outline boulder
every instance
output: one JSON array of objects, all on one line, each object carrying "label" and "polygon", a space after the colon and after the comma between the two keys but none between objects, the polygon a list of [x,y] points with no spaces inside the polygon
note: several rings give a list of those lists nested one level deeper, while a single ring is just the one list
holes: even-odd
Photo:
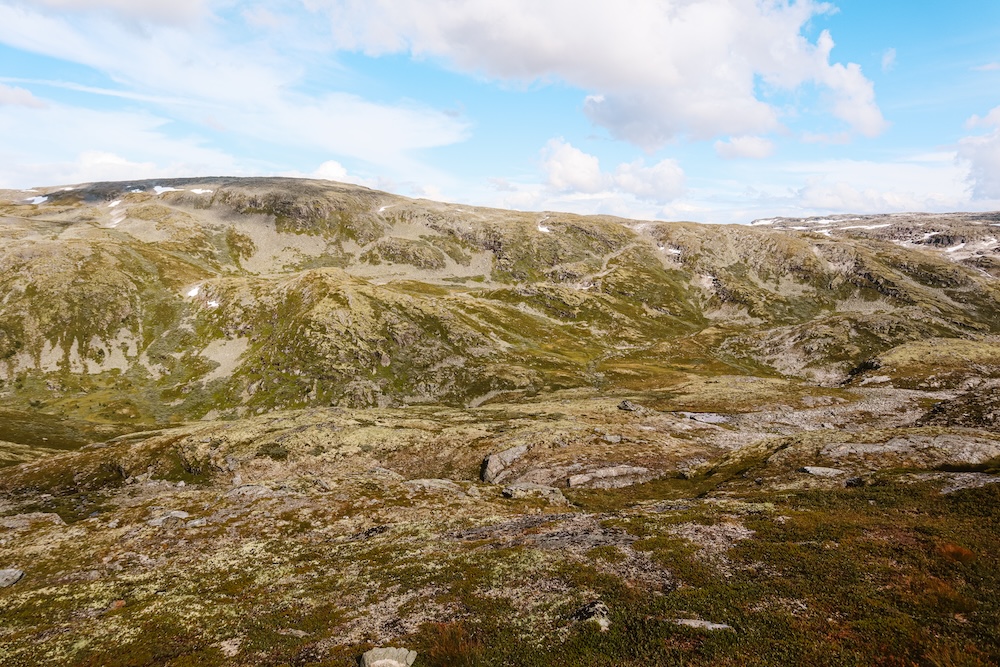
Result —
[{"label": "boulder", "polygon": [[507,498],[515,499],[534,498],[541,498],[553,505],[566,505],[568,502],[560,490],[554,487],[528,482],[519,482],[505,487],[502,491],[502,495]]},{"label": "boulder", "polygon": [[672,619],[675,624],[693,628],[714,631],[726,630],[733,631],[735,630],[728,624],[715,623],[698,619]]},{"label": "boulder", "polygon": [[417,652],[403,648],[386,647],[384,648],[375,648],[368,651],[362,655],[359,661],[360,667],[408,667],[412,665],[416,659]]},{"label": "boulder", "polygon": [[498,483],[509,474],[507,468],[524,455],[528,450],[528,445],[520,445],[500,452],[492,454],[486,457],[483,462],[481,472],[481,477],[484,482],[491,483]]},{"label": "boulder", "polygon": [[14,585],[24,577],[24,571],[17,569],[4,569],[0,571],[0,588],[5,588]]}]

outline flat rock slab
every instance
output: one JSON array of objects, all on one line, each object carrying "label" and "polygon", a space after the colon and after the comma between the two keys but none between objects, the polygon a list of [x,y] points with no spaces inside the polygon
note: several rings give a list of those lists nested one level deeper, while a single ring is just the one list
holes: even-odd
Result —
[{"label": "flat rock slab", "polygon": [[33,512],[9,516],[0,518],[0,527],[15,530],[22,530],[28,528],[37,523],[48,523],[54,525],[66,525],[60,515],[53,513]]},{"label": "flat rock slab", "polygon": [[566,505],[568,502],[559,489],[554,487],[528,482],[519,482],[505,487],[502,491],[502,495],[507,498],[515,499],[534,498],[541,498],[547,500],[550,504],[557,505]]},{"label": "flat rock slab", "polygon": [[805,473],[813,476],[825,478],[833,478],[845,474],[845,471],[835,468],[815,466],[806,466],[799,469],[799,472]]},{"label": "flat rock slab", "polygon": [[147,524],[154,527],[158,527],[171,524],[181,523],[190,516],[187,512],[179,510],[173,510],[165,513],[151,520],[147,521]]},{"label": "flat rock slab", "polygon": [[389,647],[383,648],[375,648],[363,654],[359,662],[360,667],[408,667],[412,665],[417,657],[417,652],[403,648]]},{"label": "flat rock slab", "polygon": [[5,588],[14,585],[24,577],[24,571],[17,569],[4,569],[0,571],[0,588]]},{"label": "flat rock slab", "polygon": [[572,488],[587,486],[602,488],[618,488],[646,481],[650,478],[650,471],[643,467],[622,465],[600,469],[583,474],[575,475],[568,478],[567,485]]},{"label": "flat rock slab", "polygon": [[405,487],[414,492],[426,492],[430,493],[441,492],[449,493],[460,496],[466,496],[465,492],[458,484],[451,480],[443,479],[414,479],[402,483]]},{"label": "flat rock slab", "polygon": [[673,619],[673,623],[682,626],[713,631],[720,631],[724,630],[735,631],[731,626],[727,624],[715,623],[698,619]]},{"label": "flat rock slab", "polygon": [[715,413],[705,413],[679,412],[679,414],[687,418],[701,423],[714,424],[720,424],[727,423],[731,420],[728,416]]}]

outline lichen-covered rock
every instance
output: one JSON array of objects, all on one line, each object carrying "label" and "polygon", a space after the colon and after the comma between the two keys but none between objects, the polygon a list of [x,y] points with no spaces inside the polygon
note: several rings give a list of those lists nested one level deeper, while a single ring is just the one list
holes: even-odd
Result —
[{"label": "lichen-covered rock", "polygon": [[4,588],[9,587],[15,584],[23,578],[24,574],[23,570],[10,568],[12,569],[6,569],[0,570],[0,588]]},{"label": "lichen-covered rock", "polygon": [[568,502],[560,489],[554,487],[528,482],[519,482],[506,486],[502,491],[502,495],[507,498],[515,499],[532,498],[540,498],[545,500],[552,505],[566,505]]},{"label": "lichen-covered rock", "polygon": [[481,472],[481,477],[484,482],[497,484],[509,475],[507,468],[524,455],[528,450],[528,445],[519,445],[498,453],[492,454],[486,457],[483,462]]},{"label": "lichen-covered rock", "polygon": [[361,656],[359,663],[360,667],[410,667],[415,661],[418,654],[414,651],[404,648],[386,647],[384,648],[375,648],[368,651]]}]

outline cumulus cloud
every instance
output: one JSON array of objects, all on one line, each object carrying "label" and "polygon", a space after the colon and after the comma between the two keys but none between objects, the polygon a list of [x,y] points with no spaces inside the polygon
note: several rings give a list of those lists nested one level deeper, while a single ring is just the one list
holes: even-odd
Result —
[{"label": "cumulus cloud", "polygon": [[626,11],[613,0],[510,0],[500,3],[490,0],[306,0],[310,8],[330,14],[337,47],[373,55],[408,52],[418,57],[442,59],[454,68],[506,80],[531,82],[558,79],[592,92],[585,100],[584,110],[594,122],[607,128],[614,135],[652,152],[680,134],[702,139],[720,134],[741,135],[765,133],[780,127],[780,109],[759,94],[758,79],[774,90],[794,91],[804,84],[816,84],[828,94],[828,111],[864,136],[874,136],[886,127],[869,81],[856,64],[830,62],[833,39],[824,31],[814,43],[803,35],[803,28],[812,18],[832,10],[830,5],[812,0],[631,0]]},{"label": "cumulus cloud", "polygon": [[29,91],[23,88],[7,86],[0,82],[0,106],[20,106],[38,108],[45,108],[45,103],[37,98]]},{"label": "cumulus cloud", "polygon": [[960,141],[959,158],[969,167],[969,180],[974,196],[978,198],[1000,198],[1000,106],[993,108],[985,117],[974,116],[967,121],[967,126],[971,128],[986,128],[992,130],[985,134],[966,137]]},{"label": "cumulus cloud", "polygon": [[733,137],[726,141],[717,141],[714,146],[716,154],[725,159],[744,158],[761,159],[769,157],[774,153],[774,145],[770,140],[760,137],[745,136],[741,137]]},{"label": "cumulus cloud", "polygon": [[562,139],[552,139],[542,151],[542,168],[546,175],[548,187],[557,192],[564,193],[594,195],[607,195],[611,193],[631,195],[640,200],[658,202],[667,202],[681,195],[684,190],[684,172],[675,160],[663,160],[649,167],[643,160],[620,164],[613,173],[602,171],[598,158],[575,147]]}]

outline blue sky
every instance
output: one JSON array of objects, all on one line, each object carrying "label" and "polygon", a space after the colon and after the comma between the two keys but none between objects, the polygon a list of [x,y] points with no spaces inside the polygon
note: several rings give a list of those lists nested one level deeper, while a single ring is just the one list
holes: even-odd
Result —
[{"label": "blue sky", "polygon": [[209,175],[287,175],[348,181],[407,195],[510,208],[605,213],[637,218],[737,222],[780,215],[1000,209],[1000,2],[844,1],[834,3],[736,0],[257,0],[0,0],[0,187],[17,188],[108,180]]}]

